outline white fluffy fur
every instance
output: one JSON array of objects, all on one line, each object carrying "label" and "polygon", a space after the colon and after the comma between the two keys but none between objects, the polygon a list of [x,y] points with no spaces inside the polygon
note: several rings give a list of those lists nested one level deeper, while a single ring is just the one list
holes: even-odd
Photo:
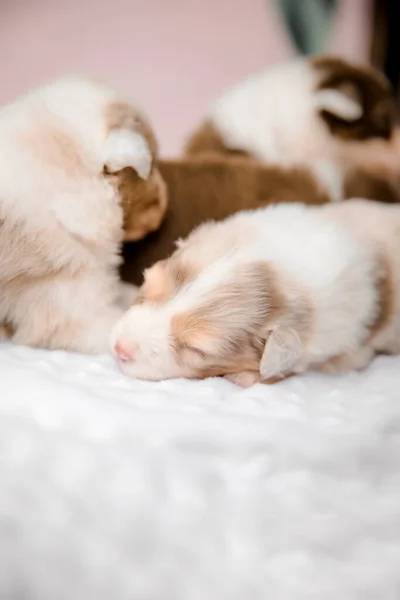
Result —
[{"label": "white fluffy fur", "polygon": [[[180,360],[173,343],[172,319],[193,310],[200,316],[210,300],[214,301],[214,322],[222,339],[209,341],[201,339],[196,347],[212,365],[213,355],[216,361],[224,344],[238,327],[248,328],[254,299],[259,292],[256,281],[250,280],[248,286],[232,299],[220,291],[223,284],[233,288],[238,267],[250,270],[255,263],[264,263],[275,272],[280,296],[286,300],[281,314],[268,322],[270,312],[267,306],[267,323],[266,344],[260,365],[261,378],[265,379],[322,365],[334,357],[343,356],[349,368],[364,367],[376,350],[396,353],[400,351],[399,336],[400,244],[398,234],[400,223],[400,208],[360,201],[315,208],[298,205],[280,205],[234,215],[223,222],[206,224],[198,228],[181,244],[175,255],[197,275],[170,299],[160,303],[145,302],[131,308],[117,324],[112,335],[112,347],[116,344],[127,349],[132,359],[122,361],[122,369],[130,376],[147,379],[160,379],[179,376],[195,376],[199,362]],[[396,297],[394,306],[395,320],[374,339],[374,345],[365,348],[364,343],[379,311],[380,298],[376,283],[380,257],[387,259],[393,273]],[[305,338],[301,331],[302,305],[309,309],[312,323]]]},{"label": "white fluffy fur", "polygon": [[18,343],[91,352],[106,352],[111,327],[134,296],[134,290],[127,291],[121,287],[117,274],[120,244],[123,236],[122,210],[115,187],[101,174],[108,162],[117,169],[130,165],[145,179],[149,170],[149,149],[145,140],[123,130],[112,131],[112,138],[107,140],[108,131],[104,111],[108,104],[119,99],[113,90],[85,78],[67,77],[32,92],[0,111],[0,325],[6,323],[15,330],[14,340]]},{"label": "white fluffy fur", "polygon": [[240,391],[223,379],[190,382],[182,380],[156,384],[129,379],[118,373],[108,358],[55,353],[4,345],[0,347],[0,478],[1,484],[0,599],[9,600],[398,600],[400,584],[400,391],[399,386],[400,358],[379,357],[366,373],[333,378],[310,373],[301,378],[290,378],[276,386],[258,386]]}]

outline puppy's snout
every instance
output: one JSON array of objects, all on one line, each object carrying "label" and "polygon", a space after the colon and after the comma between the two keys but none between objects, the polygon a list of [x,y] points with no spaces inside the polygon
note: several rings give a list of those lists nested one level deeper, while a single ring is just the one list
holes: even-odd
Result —
[{"label": "puppy's snout", "polygon": [[123,362],[134,362],[138,349],[137,345],[132,342],[121,341],[117,341],[114,347],[114,351],[118,359]]}]

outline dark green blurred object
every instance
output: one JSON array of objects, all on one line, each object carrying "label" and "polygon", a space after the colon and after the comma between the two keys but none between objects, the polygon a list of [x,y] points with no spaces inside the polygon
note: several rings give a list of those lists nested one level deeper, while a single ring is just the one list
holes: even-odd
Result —
[{"label": "dark green blurred object", "polygon": [[287,28],[297,49],[301,54],[306,55],[316,54],[324,51],[329,33],[333,14],[337,4],[337,0],[274,0],[285,22]]}]

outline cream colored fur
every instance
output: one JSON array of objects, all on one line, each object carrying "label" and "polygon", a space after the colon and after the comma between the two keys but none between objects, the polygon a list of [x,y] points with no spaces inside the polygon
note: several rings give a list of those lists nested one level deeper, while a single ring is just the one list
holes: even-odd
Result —
[{"label": "cream colored fur", "polygon": [[12,339],[17,343],[43,347],[97,353],[107,351],[111,327],[134,299],[135,289],[123,287],[118,278],[119,253],[123,235],[123,211],[117,187],[103,172],[132,167],[142,180],[149,176],[152,154],[145,137],[134,129],[109,129],[106,114],[119,99],[113,90],[85,78],[67,77],[33,91],[0,111],[0,321],[3,331],[13,331]]},{"label": "cream colored fur", "polygon": [[[254,211],[239,213],[221,222],[202,225],[181,243],[172,257],[149,270],[139,302],[126,313],[114,328],[111,343],[125,373],[133,377],[148,379],[225,375],[237,383],[245,385],[315,368],[336,372],[365,366],[376,352],[400,353],[400,207],[358,200],[318,207],[298,205],[279,205]],[[379,288],[382,266],[386,265],[390,279],[387,288]],[[381,317],[381,327],[372,334]],[[384,297],[390,290],[391,299]]]}]

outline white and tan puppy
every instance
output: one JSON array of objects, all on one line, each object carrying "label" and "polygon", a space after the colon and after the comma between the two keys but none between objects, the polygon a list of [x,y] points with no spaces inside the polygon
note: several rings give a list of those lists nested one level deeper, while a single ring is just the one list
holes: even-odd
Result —
[{"label": "white and tan puppy", "polygon": [[107,350],[111,327],[133,299],[133,290],[119,282],[120,246],[124,239],[135,240],[158,227],[165,212],[167,202],[165,187],[154,161],[156,150],[155,140],[147,122],[130,104],[122,101],[113,90],[86,78],[67,77],[33,91],[0,111],[0,331],[18,343],[35,346],[95,353]]},{"label": "white and tan puppy", "polygon": [[400,135],[396,135],[396,107],[393,91],[384,76],[375,69],[333,56],[322,55],[317,57],[295,60],[254,75],[225,93],[213,103],[204,120],[190,138],[185,151],[189,154],[244,154],[263,162],[294,163],[303,162],[317,157],[343,161],[347,165],[360,166],[390,175],[398,175],[400,171]]},{"label": "white and tan puppy", "polygon": [[172,257],[155,265],[147,271],[144,284],[135,304],[114,327],[111,343],[124,373],[132,377],[154,380],[177,377],[201,378],[224,375],[242,386],[315,368],[333,372],[340,372],[365,367],[376,352],[400,353],[400,206],[390,206],[362,200],[351,200],[346,203],[312,207],[295,204],[284,204],[236,214],[222,222],[203,224],[181,243]]}]

